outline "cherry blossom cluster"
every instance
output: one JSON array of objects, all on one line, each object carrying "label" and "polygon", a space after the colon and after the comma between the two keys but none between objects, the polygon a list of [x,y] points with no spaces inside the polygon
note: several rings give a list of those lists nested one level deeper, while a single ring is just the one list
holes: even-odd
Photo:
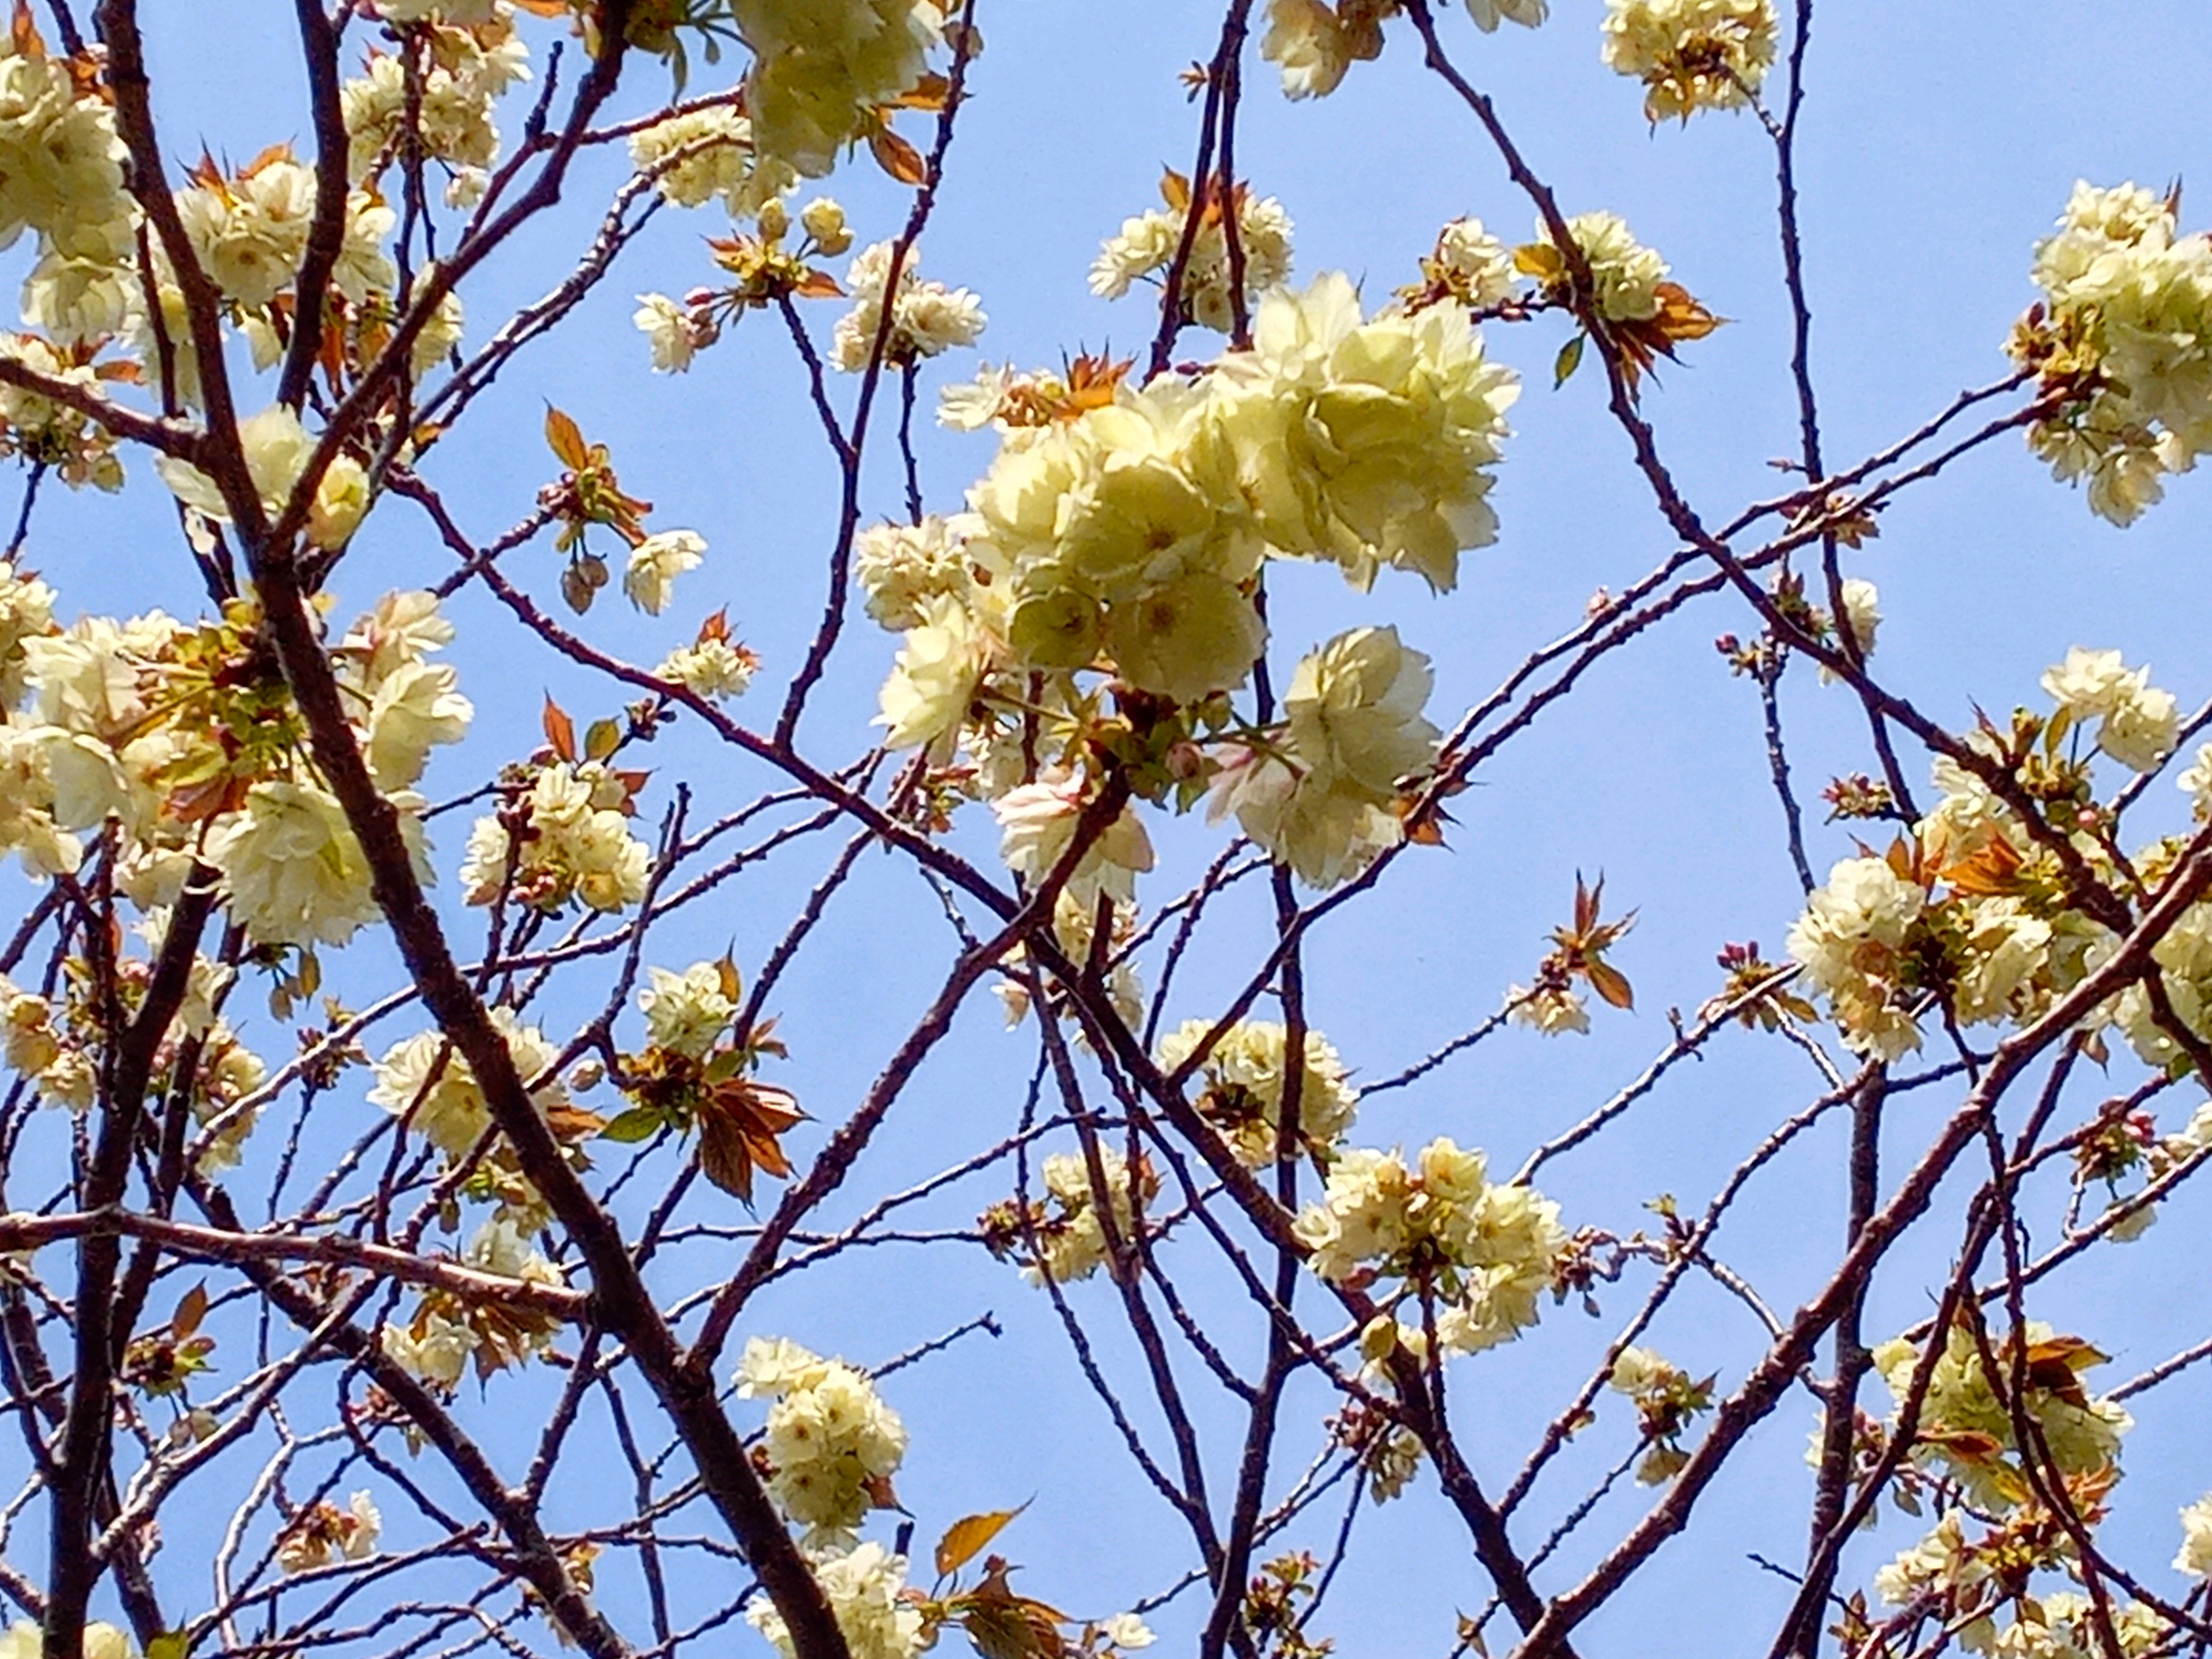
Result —
[{"label": "cherry blossom cluster", "polygon": [[[1945,756],[1934,764],[1938,803],[1885,854],[1869,853],[1838,862],[1790,933],[1789,949],[1812,987],[1826,995],[1850,1046],[1891,1060],[1919,1048],[1926,1020],[1948,1017],[1966,1026],[2034,1018],[2112,951],[2112,928],[2081,908],[2057,848],[2063,845],[2088,869],[2116,876],[2120,861],[2094,796],[2093,755],[2101,753],[2136,774],[2154,771],[2174,750],[2179,724],[2175,698],[2149,683],[2148,668],[2126,669],[2119,652],[2075,649],[2042,679],[2055,710],[2048,718],[2021,709],[2007,729],[1985,722],[1967,740],[1982,771]],[[2174,1051],[2151,1019],[2147,994],[2136,985],[2091,1024],[2115,1020],[2145,1058],[2163,1066]],[[2187,920],[2155,947],[2162,963],[2172,963],[2166,988],[2200,1021],[2191,934]],[[2033,825],[1994,789],[1988,771],[2010,779],[2015,800],[2033,799],[2039,810]],[[2154,869],[2172,857],[2171,842],[2140,851],[2133,866]]]},{"label": "cherry blossom cluster", "polygon": [[2178,229],[2178,193],[2163,198],[2133,183],[2102,189],[2078,182],[2053,234],[2036,246],[2032,275],[2045,296],[2016,326],[2008,347],[2023,369],[2034,372],[2051,410],[2029,429],[2030,446],[2062,480],[2087,484],[2091,511],[2123,526],[2163,497],[2165,477],[2188,471],[2212,443],[2212,238]]},{"label": "cherry blossom cluster", "polygon": [[1475,1352],[1511,1340],[1539,1321],[1540,1297],[1553,1288],[1571,1238],[1558,1221],[1559,1206],[1525,1184],[1491,1182],[1484,1154],[1438,1138],[1410,1161],[1401,1152],[1350,1148],[1330,1164],[1324,1198],[1300,1212],[1296,1232],[1311,1251],[1308,1264],[1321,1279],[1338,1283],[1398,1280],[1394,1292],[1408,1298],[1397,1327],[1386,1327],[1377,1344],[1384,1354],[1396,1343],[1419,1346],[1431,1320],[1438,1345],[1446,1352]]}]

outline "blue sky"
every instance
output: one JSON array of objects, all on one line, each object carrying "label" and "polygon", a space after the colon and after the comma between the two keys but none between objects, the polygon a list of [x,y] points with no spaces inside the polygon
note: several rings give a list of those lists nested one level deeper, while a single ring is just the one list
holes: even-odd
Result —
[{"label": "blue sky", "polygon": [[[1583,1040],[1506,1032],[1362,1119],[1368,1145],[1451,1134],[1508,1165],[1632,1078],[1717,984],[1721,943],[1756,937],[1775,955],[1799,902],[1765,775],[1756,699],[1711,647],[1744,612],[1711,599],[1615,657],[1499,757],[1459,802],[1451,849],[1403,860],[1376,895],[1318,935],[1310,970],[1314,1020],[1364,1076],[1382,1077],[1477,1020],[1532,969],[1583,870],[1642,919],[1618,954],[1639,1000]],[[2004,331],[2031,297],[2027,259],[2077,177],[2161,186],[2212,173],[2212,41],[2187,0],[2120,8],[1831,3],[1818,9],[1800,155],[1816,363],[1831,460],[1855,459],[2004,369]],[[680,379],[651,376],[632,295],[704,281],[714,210],[663,216],[562,334],[520,359],[428,468],[479,536],[519,519],[554,469],[536,434],[548,398],[613,447],[624,483],[714,548],[662,619],[602,605],[592,636],[649,662],[724,605],[778,677],[818,613],[836,480],[786,339],[754,317]],[[1036,1500],[1006,1541],[1034,1595],[1103,1615],[1161,1586],[1189,1557],[1180,1527],[1121,1455],[1041,1297],[972,1249],[885,1248],[765,1297],[746,1326],[874,1361],[992,1309],[1005,1327],[886,1385],[915,1437],[900,1491],[927,1537],[960,1513]],[[1093,300],[1083,278],[1098,243],[1191,158],[1197,120],[1176,72],[1211,51],[1218,20],[1188,0],[983,0],[986,40],[922,268],[980,292],[992,319],[979,356],[1026,365],[1150,337],[1143,299]],[[1571,211],[1611,207],[1729,325],[1666,370],[1645,401],[1676,477],[1711,521],[1775,489],[1796,441],[1767,140],[1747,114],[1650,131],[1635,88],[1599,65],[1596,0],[1560,0],[1547,27],[1483,36],[1445,8],[1443,38]],[[2008,438],[1898,502],[1850,568],[1881,586],[1881,668],[1948,723],[2035,698],[2035,677],[2073,644],[2119,647],[2192,708],[2212,691],[2202,598],[2210,480],[2187,477],[2133,531],[2113,532]],[[1403,577],[1358,596],[1324,568],[1285,571],[1272,613],[1281,660],[1345,627],[1387,620],[1437,660],[1439,722],[1673,550],[1589,373],[1550,390],[1559,325],[1547,319],[1490,335],[1528,381],[1495,497],[1504,532],[1441,599]],[[1444,221],[1474,213],[1510,241],[1527,237],[1533,214],[1400,21],[1331,99],[1291,106],[1254,56],[1237,147],[1245,175],[1297,221],[1297,279],[1343,269],[1376,301],[1405,281]],[[1583,1651],[1728,1652],[1764,1638],[1788,1590],[1744,1556],[1800,1553],[1811,1401],[1800,1395],[1761,1430],[1678,1541],[1593,1626]],[[948,938],[927,890],[874,858],[776,999],[800,1099],[834,1123],[933,993]],[[1573,1224],[1632,1231],[1662,1191],[1698,1206],[1763,1130],[1817,1090],[1802,1060],[1771,1040],[1732,1035],[1544,1182]],[[285,5],[149,6],[167,151],[245,157],[307,128]],[[1462,1534],[1428,1480],[1367,1518],[1320,1628],[1348,1656],[1446,1650],[1452,1613],[1484,1599]],[[2032,1310],[2106,1347],[2118,1381],[2202,1334],[2203,1195],[2184,1194],[2144,1243],[2052,1285]],[[886,1191],[1009,1130],[1032,1053],[983,997],[918,1079],[855,1179],[860,1196]],[[50,499],[30,548],[69,612],[193,604],[191,570],[146,467],[121,501]],[[1566,1306],[1515,1347],[1459,1364],[1455,1411],[1479,1471],[1496,1486],[1649,1283],[1633,1267],[1595,1322]],[[1718,1247],[1783,1309],[1812,1287],[1842,1228],[1839,1123],[1778,1162]],[[517,635],[501,613],[464,599],[459,660],[480,714],[477,739],[438,776],[453,786],[532,744],[542,692],[595,714],[616,704]],[[580,166],[571,200],[465,288],[471,340],[564,273],[621,169],[605,155]],[[756,963],[835,849],[813,843],[659,937],[651,957],[677,966],[729,943]],[[892,643],[859,617],[805,729],[830,761],[860,753]],[[2212,1484],[2212,1468],[2161,1454],[2131,1467],[2115,1522],[2166,1589],[2175,1508]],[[1660,1322],[1656,1345],[1730,1386],[1764,1345],[1741,1307],[1692,1288]],[[392,502],[360,541],[337,581],[346,608],[444,574],[447,556]],[[1870,765],[1855,708],[1799,672],[1784,692],[1795,762],[1807,784]],[[1227,906],[1169,1013],[1206,1015],[1264,947],[1259,890]],[[1882,1276],[1868,1323],[1881,1336],[1925,1314],[1950,1240],[1932,1231]],[[725,806],[768,782],[679,730],[652,758]],[[921,440],[928,505],[948,511],[990,459],[989,438],[930,430]],[[2212,1371],[2141,1401],[2141,1443],[2181,1449],[2212,1402]],[[1531,1504],[1543,1526],[1629,1444],[1616,1408]],[[902,197],[862,162],[830,181],[866,242],[897,228]],[[476,1416],[514,1459],[528,1443],[537,1390],[503,1378]],[[1613,1498],[1543,1583],[1560,1589],[1649,1498]],[[1163,898],[1219,846],[1216,830],[1166,826]],[[1294,1394],[1283,1463],[1298,1468],[1327,1401]],[[1136,1384],[1097,1283],[1075,1290],[1121,1377]],[[1894,1161],[1946,1107],[1933,1090],[1896,1114]],[[957,1226],[1004,1188],[1001,1176],[962,1187],[932,1218]],[[1846,1559],[1847,1589],[1911,1535],[1889,1523]],[[896,514],[899,491],[880,429],[867,506]],[[1216,1285],[1206,1293],[1249,1360],[1261,1331]],[[392,979],[368,942],[348,955],[361,1002]],[[508,565],[549,594],[558,564],[544,544]],[[716,1246],[668,1264],[668,1285],[715,1277]],[[1850,851],[1841,829],[1812,831],[1815,869]],[[185,1522],[172,1529],[168,1571],[208,1544]],[[1226,1485],[1236,1423],[1205,1418]],[[642,65],[624,107],[649,109],[665,82]],[[957,843],[988,860],[989,827],[971,811]],[[463,830],[449,819],[440,848],[449,890]],[[635,1616],[635,1589],[608,1574],[609,1607]],[[932,386],[973,369],[957,356],[933,368]],[[589,1510],[590,1468],[562,1499]]]}]

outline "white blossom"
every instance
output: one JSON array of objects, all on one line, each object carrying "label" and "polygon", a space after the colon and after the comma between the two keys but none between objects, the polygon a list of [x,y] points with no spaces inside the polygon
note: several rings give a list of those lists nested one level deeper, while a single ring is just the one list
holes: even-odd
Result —
[{"label": "white blossom", "polygon": [[690,530],[674,530],[651,534],[632,550],[623,578],[624,592],[636,607],[648,614],[659,615],[666,607],[676,578],[702,563],[707,544],[703,538]]},{"label": "white blossom", "polygon": [[882,333],[881,361],[888,365],[905,365],[976,343],[988,322],[978,297],[966,288],[956,289],[918,277],[919,249],[908,245],[901,261],[896,288],[890,299],[890,322],[886,331],[883,319],[895,244],[883,240],[855,255],[848,270],[847,285],[855,304],[835,325],[830,358],[835,368],[850,374],[866,370],[878,352],[878,336]]},{"label": "white blossom", "polygon": [[769,1492],[789,1518],[827,1537],[851,1534],[872,1506],[872,1485],[888,1480],[903,1459],[908,1437],[899,1415],[882,1401],[866,1375],[842,1362],[814,1355],[787,1340],[750,1339],[738,1366],[738,1391],[741,1397],[771,1399],[763,1444],[773,1472],[769,1480]]}]

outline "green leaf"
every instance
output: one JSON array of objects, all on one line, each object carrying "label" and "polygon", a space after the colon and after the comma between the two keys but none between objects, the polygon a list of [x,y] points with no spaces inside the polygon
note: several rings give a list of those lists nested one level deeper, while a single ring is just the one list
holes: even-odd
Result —
[{"label": "green leaf", "polygon": [[617,1115],[601,1129],[599,1138],[625,1144],[646,1140],[664,1127],[664,1120],[660,1113],[650,1108],[636,1105]]},{"label": "green leaf", "polygon": [[163,1632],[147,1643],[144,1659],[185,1659],[189,1643],[188,1634],[181,1631]]},{"label": "green leaf", "polygon": [[223,775],[228,769],[229,758],[222,748],[211,746],[189,752],[184,758],[162,768],[157,776],[161,784],[173,790],[183,790],[193,785],[204,783]]},{"label": "green leaf", "polygon": [[584,751],[586,758],[594,761],[605,761],[613,755],[619,745],[621,738],[621,729],[617,722],[611,719],[601,719],[592,723],[586,732]]},{"label": "green leaf", "polygon": [[1582,359],[1587,338],[1586,334],[1577,333],[1560,349],[1554,364],[1554,389],[1563,385],[1577,371]]}]

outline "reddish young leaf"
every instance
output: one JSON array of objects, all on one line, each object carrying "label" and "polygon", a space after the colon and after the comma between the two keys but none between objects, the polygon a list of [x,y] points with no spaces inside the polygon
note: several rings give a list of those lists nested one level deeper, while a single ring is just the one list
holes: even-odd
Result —
[{"label": "reddish young leaf", "polygon": [[590,464],[590,453],[580,428],[572,417],[549,403],[544,421],[544,434],[550,447],[564,465],[572,471],[581,471]]},{"label": "reddish young leaf", "polygon": [[936,1545],[933,1559],[939,1577],[950,1575],[975,1555],[1028,1506],[1024,1504],[1014,1509],[967,1516],[951,1524]]},{"label": "reddish young leaf", "polygon": [[545,698],[542,718],[543,729],[550,744],[561,760],[573,763],[578,757],[574,729],[571,719],[548,694]]},{"label": "reddish young leaf", "polygon": [[919,186],[924,180],[927,173],[922,157],[914,146],[886,127],[879,127],[869,136],[870,149],[880,167],[896,180],[910,186]]}]

